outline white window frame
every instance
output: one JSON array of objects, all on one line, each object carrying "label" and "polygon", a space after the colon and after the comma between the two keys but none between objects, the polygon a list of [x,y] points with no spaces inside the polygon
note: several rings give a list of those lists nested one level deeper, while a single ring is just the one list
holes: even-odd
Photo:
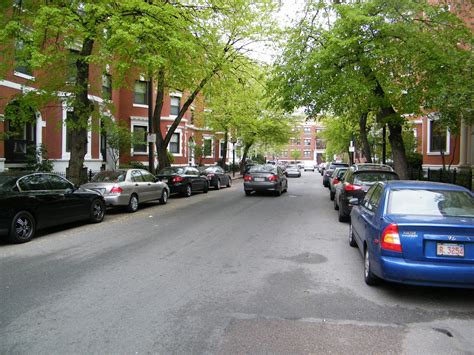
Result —
[{"label": "white window frame", "polygon": [[206,140],[211,142],[211,155],[204,155],[202,156],[205,158],[213,158],[214,156],[214,139],[211,137],[204,136],[203,139],[203,154],[204,154],[204,151],[205,143],[204,143]]},{"label": "white window frame", "polygon": [[[431,151],[431,130],[432,122],[437,121],[437,119],[435,118],[430,118],[428,117],[426,123],[427,121],[427,154],[436,156],[437,155],[441,155],[441,151]],[[446,149],[443,153],[443,155],[449,155],[450,153],[450,133],[449,129],[446,129]]]},{"label": "white window frame", "polygon": [[[178,142],[179,148],[178,153],[175,153],[169,152],[174,155],[172,156],[178,157],[182,157],[183,155],[183,147],[184,141],[183,143],[184,137],[183,133],[181,129],[176,129],[173,134],[178,134]],[[169,144],[168,146],[168,151],[169,149]]]},{"label": "white window frame", "polygon": [[[130,119],[130,127],[132,135],[134,131],[134,126],[139,126],[146,127],[146,132],[148,133],[149,132],[148,125],[148,117],[135,116],[131,116]],[[139,156],[148,155],[148,144],[146,141],[146,153],[142,152],[134,152],[133,144],[131,147],[130,150],[130,155],[133,156]]]},{"label": "white window frame", "polygon": [[[178,116],[179,112],[181,109],[181,97],[176,95],[170,95],[170,117],[175,118]],[[180,100],[179,101],[178,110],[178,114],[174,114],[171,112],[172,106],[173,108],[172,102],[172,98]]]},{"label": "white window frame", "polygon": [[[67,107],[66,103],[63,103],[62,122],[62,160],[70,160],[70,152],[66,152],[66,143],[67,125],[66,127],[67,112],[73,112],[72,108],[68,107]],[[88,130],[87,135],[87,152],[85,157],[86,161],[91,159],[91,148],[92,134],[91,130]],[[90,117],[89,120],[90,122]]]},{"label": "white window frame", "polygon": [[[307,158],[310,157],[311,157],[311,150],[304,150],[303,153],[303,157]],[[307,153],[309,154],[306,154]]]},{"label": "white window frame", "polygon": [[[140,78],[134,82],[133,95],[133,107],[144,108],[148,108],[148,104],[143,104],[135,103],[135,86],[137,82],[143,82],[147,85],[145,87],[145,91],[147,91],[148,91],[148,81],[144,79],[144,78],[140,76]],[[148,102],[148,93],[146,92],[146,98],[147,100]]]}]

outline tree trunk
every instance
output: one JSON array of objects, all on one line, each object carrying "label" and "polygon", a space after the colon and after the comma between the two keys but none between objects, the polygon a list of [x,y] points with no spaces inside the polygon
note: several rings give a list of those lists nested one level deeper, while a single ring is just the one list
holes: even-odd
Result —
[{"label": "tree trunk", "polygon": [[165,75],[164,70],[159,70],[157,78],[157,89],[155,103],[155,108],[153,116],[153,129],[156,134],[156,148],[158,161],[158,165],[157,170],[166,167],[170,167],[170,162],[168,158],[167,149],[167,144],[164,143],[163,133],[161,129],[161,114],[163,106],[164,99],[165,83]]},{"label": "tree trunk", "polygon": [[408,166],[407,162],[405,149],[402,134],[402,125],[396,122],[388,122],[389,134],[389,141],[391,145],[395,171],[396,171],[401,179],[408,179]]},{"label": "tree trunk", "polygon": [[82,174],[85,156],[87,152],[87,145],[88,141],[87,136],[89,123],[89,119],[94,108],[91,102],[88,98],[88,88],[89,64],[86,59],[91,55],[94,43],[93,39],[87,38],[83,41],[80,56],[76,62],[76,91],[72,102],[73,114],[70,119],[71,131],[70,158],[67,172],[67,176],[73,183],[78,185],[87,181],[87,177]]},{"label": "tree trunk", "polygon": [[[221,166],[224,170],[226,166],[227,155],[228,135],[228,134],[227,130],[225,130],[224,140],[224,144],[223,155],[221,162]],[[220,146],[219,149],[220,151]]]},{"label": "tree trunk", "polygon": [[367,135],[367,117],[368,113],[366,111],[364,114],[363,112],[359,118],[359,120],[360,138],[362,147],[362,151],[366,160],[367,163],[372,163],[371,152],[370,146]]},{"label": "tree trunk", "polygon": [[244,149],[242,157],[240,164],[240,173],[243,174],[245,173],[245,165],[247,158],[247,157],[249,150],[253,143],[249,143],[251,144],[246,144],[244,145]]}]

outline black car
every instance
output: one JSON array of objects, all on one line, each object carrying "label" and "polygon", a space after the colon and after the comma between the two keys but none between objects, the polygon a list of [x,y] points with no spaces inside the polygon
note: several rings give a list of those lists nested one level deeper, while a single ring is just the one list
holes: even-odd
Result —
[{"label": "black car", "polygon": [[330,188],[329,181],[334,171],[337,167],[347,167],[350,165],[346,163],[334,162],[330,162],[332,163],[329,163],[324,171],[323,178],[323,186]]},{"label": "black car", "polygon": [[340,222],[346,221],[349,218],[352,206],[349,202],[349,199],[356,198],[360,201],[364,198],[367,191],[372,185],[379,181],[397,180],[400,179],[390,166],[381,164],[355,164],[348,169],[338,185],[336,185],[336,191],[334,201],[334,207],[338,212],[338,218]]},{"label": "black car", "polygon": [[198,169],[194,167],[167,167],[159,171],[156,177],[159,180],[167,183],[171,193],[178,193],[185,197],[190,197],[195,191],[200,191],[207,193],[209,189],[209,184],[207,178],[201,175]]},{"label": "black car", "polygon": [[209,186],[211,186],[218,190],[223,186],[231,187],[232,183],[232,179],[230,175],[226,174],[224,170],[219,166],[212,166],[208,167],[199,167],[200,174],[206,177],[209,183]]},{"label": "black car", "polygon": [[83,220],[88,220],[93,223],[98,223],[103,220],[106,208],[104,199],[100,193],[88,189],[75,187],[73,183],[58,175],[46,173],[1,173],[0,178],[0,235],[6,236],[8,241],[15,243],[22,243],[30,241],[34,237],[36,230],[48,227]]},{"label": "black car", "polygon": [[268,164],[264,165],[258,165],[252,166],[244,176],[244,190],[246,195],[250,196],[253,191],[259,192],[266,191],[274,192],[278,196],[279,196],[288,190],[288,181],[283,170],[279,166]]},{"label": "black car", "polygon": [[346,167],[337,167],[334,171],[329,181],[330,187],[329,185],[330,195],[330,201],[334,200],[335,196],[336,186],[340,183],[341,179],[344,175],[348,168]]}]

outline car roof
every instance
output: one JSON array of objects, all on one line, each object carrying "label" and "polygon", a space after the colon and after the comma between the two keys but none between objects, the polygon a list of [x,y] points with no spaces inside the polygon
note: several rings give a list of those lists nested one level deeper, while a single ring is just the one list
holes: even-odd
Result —
[{"label": "car roof", "polygon": [[469,190],[462,186],[452,184],[436,182],[427,181],[409,180],[392,180],[388,181],[380,182],[392,189],[402,188],[407,189],[421,189],[419,188],[425,189],[442,190],[465,191],[470,192]]}]

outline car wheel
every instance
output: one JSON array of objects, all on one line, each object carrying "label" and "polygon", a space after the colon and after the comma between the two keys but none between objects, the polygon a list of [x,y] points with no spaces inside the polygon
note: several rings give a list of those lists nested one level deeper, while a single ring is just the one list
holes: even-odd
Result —
[{"label": "car wheel", "polygon": [[36,223],[34,218],[29,212],[25,211],[19,211],[14,217],[10,226],[9,241],[13,243],[24,243],[30,241],[34,237],[36,229]]},{"label": "car wheel", "polygon": [[186,197],[190,197],[192,194],[192,189],[191,185],[187,184],[183,193],[183,196]]},{"label": "car wheel", "polygon": [[159,203],[163,205],[167,203],[168,199],[168,195],[169,195],[167,190],[165,189],[163,189],[162,194],[159,200]]},{"label": "car wheel", "polygon": [[281,191],[286,193],[288,190],[288,183],[287,181],[284,189],[285,190]]},{"label": "car wheel", "polygon": [[377,285],[379,282],[379,278],[374,274],[373,274],[370,261],[370,255],[368,247],[366,246],[364,253],[364,279],[367,285],[374,286],[372,285]]},{"label": "car wheel", "polygon": [[335,210],[339,210],[339,207],[337,202],[337,198],[335,196],[334,201],[334,208]]},{"label": "car wheel", "polygon": [[281,196],[282,192],[282,186],[280,186],[279,189],[276,190],[275,193],[276,196]]},{"label": "car wheel", "polygon": [[344,213],[342,208],[340,207],[342,206],[339,206],[338,213],[338,220],[339,222],[343,222],[347,221],[347,217]]},{"label": "car wheel", "polygon": [[253,191],[247,190],[245,190],[245,194],[246,196],[250,196],[252,192]]},{"label": "car wheel", "polygon": [[206,183],[203,189],[203,193],[208,193],[209,189],[209,185],[206,181]]},{"label": "car wheel", "polygon": [[354,238],[352,223],[351,222],[349,229],[349,245],[352,247],[357,247],[357,244]]},{"label": "car wheel", "polygon": [[220,190],[221,186],[220,178],[219,180],[218,178],[215,186],[215,190]]},{"label": "car wheel", "polygon": [[130,212],[136,212],[138,209],[138,203],[139,205],[138,197],[136,194],[132,194],[130,198],[129,205],[128,203],[127,210]]},{"label": "car wheel", "polygon": [[232,185],[232,179],[229,175],[227,185],[226,185],[229,189]]},{"label": "car wheel", "polygon": [[335,197],[335,192],[331,191],[330,192],[330,200],[333,201]]},{"label": "car wheel", "polygon": [[94,199],[96,200],[93,200],[91,205],[90,222],[95,223],[100,223],[104,219],[106,207],[105,208],[105,204],[103,201],[99,199]]}]

